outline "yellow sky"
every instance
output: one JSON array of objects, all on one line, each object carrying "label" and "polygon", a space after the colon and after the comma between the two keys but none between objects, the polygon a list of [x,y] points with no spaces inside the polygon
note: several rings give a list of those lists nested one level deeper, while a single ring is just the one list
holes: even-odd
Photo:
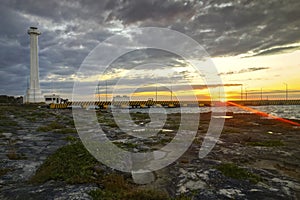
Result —
[{"label": "yellow sky", "polygon": [[[288,53],[261,56],[247,57],[238,56],[228,57],[220,57],[212,58],[214,63],[217,68],[219,72],[224,73],[231,71],[238,71],[241,69],[253,67],[265,67],[269,69],[265,69],[251,72],[232,74],[221,75],[223,83],[234,83],[243,84],[243,88],[249,91],[259,92],[262,88],[263,92],[270,91],[281,90],[284,92],[286,86],[285,83],[288,84],[288,90],[300,90],[300,50]],[[241,87],[231,87],[226,89],[226,94],[227,98],[235,98],[240,96]],[[290,96],[292,97],[292,93]],[[299,93],[298,96],[299,99]]]},{"label": "yellow sky", "polygon": [[249,88],[259,88],[263,87],[266,90],[273,90],[282,89],[284,86],[283,82],[288,83],[289,89],[299,89],[300,78],[300,50],[294,52],[282,54],[278,54],[266,56],[260,56],[244,58],[241,58],[241,56],[229,57],[221,57],[213,58],[213,61],[219,72],[234,71],[241,68],[258,67],[268,67],[269,69],[232,75],[221,76],[224,83],[241,83],[245,85]]},{"label": "yellow sky", "polygon": [[[211,58],[221,76],[223,84],[241,84],[242,86],[236,86],[224,87],[225,91],[224,95],[219,93],[219,88],[213,88],[210,92],[214,99],[240,99],[241,95],[241,89],[243,89],[243,98],[245,98],[246,92],[249,99],[254,98],[260,98],[260,91],[262,90],[264,94],[263,99],[281,98],[285,98],[285,83],[288,84],[288,89],[291,93],[289,94],[291,98],[298,97],[300,93],[292,93],[293,90],[300,90],[300,59],[300,50],[292,52],[270,55],[247,57],[245,55],[222,57],[217,57]],[[209,98],[208,89],[201,89],[203,90],[185,91],[174,91],[173,96],[175,100],[177,94],[178,95],[187,97],[192,94],[203,100]],[[149,98],[155,99],[155,91],[148,92],[140,92],[136,94],[126,94],[135,99],[146,100]],[[158,100],[170,100],[170,91],[158,91]],[[206,84],[198,75],[195,79],[191,78],[192,84]],[[151,71],[154,74],[165,74],[166,77],[172,77],[161,69]],[[127,70],[122,71],[117,73],[118,76],[126,76]],[[251,71],[250,68],[261,68],[261,70]],[[139,77],[142,72],[138,70],[135,72]],[[184,69],[178,68],[173,68],[184,72]],[[192,77],[195,73],[191,71],[190,76]],[[176,86],[176,81],[172,83]],[[113,98],[110,94],[108,98]],[[109,79],[113,77],[105,77]]]}]

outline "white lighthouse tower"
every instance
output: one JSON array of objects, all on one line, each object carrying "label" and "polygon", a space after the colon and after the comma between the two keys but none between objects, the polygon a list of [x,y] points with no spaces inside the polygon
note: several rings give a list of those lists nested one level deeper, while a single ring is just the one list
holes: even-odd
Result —
[{"label": "white lighthouse tower", "polygon": [[24,98],[24,103],[36,103],[45,102],[45,101],[40,89],[39,76],[39,69],[38,48],[38,36],[42,33],[35,27],[30,27],[29,31],[28,29],[28,33],[30,36],[30,80],[29,85],[27,89],[26,94]]}]

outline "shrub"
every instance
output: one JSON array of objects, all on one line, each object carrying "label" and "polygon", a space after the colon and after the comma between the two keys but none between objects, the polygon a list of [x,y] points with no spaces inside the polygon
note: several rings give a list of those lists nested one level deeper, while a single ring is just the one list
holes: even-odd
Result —
[{"label": "shrub", "polygon": [[252,173],[245,169],[241,168],[236,165],[232,163],[228,163],[224,164],[221,164],[215,168],[222,172],[225,176],[236,179],[241,180],[248,180],[253,183],[257,183],[257,182],[261,181],[261,177]]}]

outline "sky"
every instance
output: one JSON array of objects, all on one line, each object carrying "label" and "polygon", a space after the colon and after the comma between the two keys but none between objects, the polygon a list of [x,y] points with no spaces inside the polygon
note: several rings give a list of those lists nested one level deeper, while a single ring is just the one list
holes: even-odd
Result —
[{"label": "sky", "polygon": [[[74,81],[91,82],[95,79],[99,80],[99,88],[100,98],[104,98],[106,90],[110,99],[112,93],[122,95],[128,95],[128,89],[136,88],[135,92],[129,95],[138,98],[155,98],[156,90],[160,99],[171,98],[170,95],[187,96],[189,85],[193,89],[193,93],[199,98],[205,99],[209,96],[207,88],[212,88],[214,95],[218,96],[219,83],[211,83],[207,85],[203,74],[193,71],[193,67],[182,57],[166,51],[151,49],[137,50],[117,58],[103,74],[99,74],[96,70],[91,77],[80,77],[77,72],[86,58],[97,46],[115,35],[128,37],[128,30],[144,27],[152,27],[167,28],[184,34],[196,41],[203,47],[215,67],[224,87],[225,93],[221,98],[234,99],[240,98],[243,90],[243,98],[258,98],[268,99],[277,98],[285,98],[285,90],[288,85],[289,98],[300,98],[300,92],[300,11],[300,0],[272,0],[268,1],[252,0],[217,1],[213,0],[198,1],[188,0],[183,1],[177,0],[118,0],[114,1],[106,0],[46,0],[1,0],[0,5],[0,94],[19,96],[24,95],[28,84],[30,64],[30,54],[28,28],[32,26],[37,26],[42,33],[39,37],[39,53],[40,81],[42,92],[46,94],[56,93],[65,98],[71,98],[73,89]],[[124,81],[117,87],[113,87],[120,80]],[[185,44],[178,43],[176,47],[180,48]],[[174,90],[173,94],[169,91],[171,86]]]}]

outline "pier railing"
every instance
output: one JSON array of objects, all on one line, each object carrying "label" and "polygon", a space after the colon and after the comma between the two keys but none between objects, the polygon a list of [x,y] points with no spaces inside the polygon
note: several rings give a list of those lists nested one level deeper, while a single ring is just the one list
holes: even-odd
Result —
[{"label": "pier railing", "polygon": [[[49,107],[53,109],[76,108],[86,108],[94,106],[105,109],[110,107],[129,108],[136,108],[159,107],[166,107],[170,108],[177,107],[193,107],[197,106],[201,107],[206,106],[229,106],[228,102],[212,101],[180,101],[182,102],[176,101],[116,101],[112,102],[112,101],[80,101],[76,102],[69,102],[58,104],[50,104]],[[237,104],[250,106],[273,105],[300,105],[300,99],[295,99],[291,100],[242,100],[230,101]]]}]

